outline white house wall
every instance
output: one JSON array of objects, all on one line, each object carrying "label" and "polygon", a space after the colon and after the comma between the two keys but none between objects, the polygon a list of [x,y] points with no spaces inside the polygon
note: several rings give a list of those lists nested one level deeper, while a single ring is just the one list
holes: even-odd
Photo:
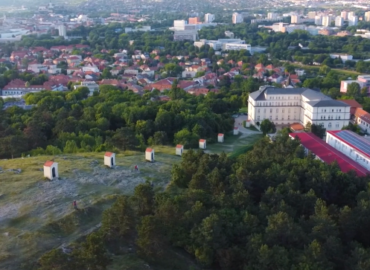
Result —
[{"label": "white house wall", "polygon": [[351,146],[342,141],[328,133],[327,132],[326,141],[327,143],[359,164],[365,168],[368,169],[370,165],[370,158],[364,155]]}]

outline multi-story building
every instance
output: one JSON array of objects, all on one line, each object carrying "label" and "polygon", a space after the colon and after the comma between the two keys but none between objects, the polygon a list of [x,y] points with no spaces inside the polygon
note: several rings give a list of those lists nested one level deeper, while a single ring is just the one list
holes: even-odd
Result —
[{"label": "multi-story building", "polygon": [[277,13],[269,12],[267,15],[267,19],[272,20],[274,20],[278,18],[278,14]]},{"label": "multi-story building", "polygon": [[344,26],[343,25],[343,18],[341,16],[337,16],[335,19],[335,26],[340,27]]},{"label": "multi-story building", "polygon": [[370,141],[363,137],[351,131],[347,130],[338,130],[336,131],[328,131],[326,135],[326,142],[333,147],[353,160],[364,168],[368,169],[370,165]]},{"label": "multi-story building", "polygon": [[301,144],[304,148],[306,155],[309,152],[315,156],[315,159],[317,159],[328,164],[333,164],[331,163],[336,162],[341,170],[341,171],[346,173],[350,171],[355,171],[358,176],[364,176],[369,173],[369,171],[350,158],[327,143],[315,135],[311,133],[302,132],[300,133],[290,133],[289,136],[293,139],[298,138]]},{"label": "multi-story building", "polygon": [[192,17],[190,18],[189,19],[189,24],[200,24],[201,22],[199,18],[200,17]]},{"label": "multi-story building", "polygon": [[322,25],[327,27],[331,26],[331,22],[335,20],[334,19],[333,16],[329,15],[325,16],[322,18]]},{"label": "multi-story building", "polygon": [[351,16],[353,17],[349,18],[349,22],[348,20],[349,26],[356,26],[358,23],[358,16]]},{"label": "multi-story building", "polygon": [[67,30],[65,25],[63,24],[61,25],[59,25],[58,28],[59,36],[66,37],[67,35]]},{"label": "multi-story building", "polygon": [[359,75],[357,78],[357,80],[347,80],[341,81],[340,92],[345,93],[346,93],[348,88],[350,84],[354,83],[358,83],[360,87],[361,88],[362,88],[366,87],[368,90],[368,95],[370,92],[370,75]]},{"label": "multi-story building", "polygon": [[342,20],[348,20],[348,15],[347,11],[342,11],[340,16],[344,19]]},{"label": "multi-story building", "polygon": [[314,18],[315,22],[314,20],[315,25],[322,25],[322,16],[320,15],[315,16],[315,20]]},{"label": "multi-story building", "polygon": [[262,47],[253,47],[249,44],[245,44],[245,41],[240,39],[226,39],[210,40],[202,39],[194,42],[194,46],[200,48],[203,46],[208,45],[216,51],[221,50],[225,51],[236,50],[245,50],[249,51],[252,55],[257,52],[262,52],[266,50],[266,48]]},{"label": "multi-story building", "polygon": [[310,11],[309,13],[308,11],[307,17],[310,19],[315,19],[317,13],[315,12],[317,11]]},{"label": "multi-story building", "polygon": [[353,12],[348,12],[347,19],[350,20],[351,20],[352,17],[355,16],[355,12],[351,11]]},{"label": "multi-story building", "polygon": [[240,14],[235,12],[235,13],[232,14],[232,23],[235,24],[242,23],[243,21],[243,16]]},{"label": "multi-story building", "polygon": [[291,15],[291,23],[294,24],[300,23],[300,16],[298,15]]},{"label": "multi-story building", "polygon": [[365,12],[364,17],[365,21],[370,21],[370,11],[366,11],[368,12]]},{"label": "multi-story building", "polygon": [[205,13],[204,22],[207,23],[212,23],[215,19],[215,15],[213,14],[207,13],[206,15]]},{"label": "multi-story building", "polygon": [[263,119],[268,119],[278,125],[287,125],[295,123],[299,123],[305,126],[310,122],[312,124],[321,124],[328,130],[338,130],[349,124],[350,118],[350,106],[340,101],[334,100],[318,91],[306,88],[277,88],[269,86],[262,86],[259,90],[250,94],[248,101],[248,116],[250,121],[255,124],[260,123]]}]

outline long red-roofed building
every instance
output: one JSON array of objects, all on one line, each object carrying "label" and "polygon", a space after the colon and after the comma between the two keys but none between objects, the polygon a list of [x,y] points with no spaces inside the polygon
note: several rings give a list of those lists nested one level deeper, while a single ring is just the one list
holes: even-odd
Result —
[{"label": "long red-roofed building", "polygon": [[335,131],[327,131],[326,138],[326,142],[333,147],[366,169],[370,169],[370,140],[353,132],[349,130],[339,130]]},{"label": "long red-roofed building", "polygon": [[330,164],[336,161],[340,168],[342,172],[346,173],[352,170],[355,171],[358,176],[364,176],[370,172],[360,165],[321,139],[315,135],[311,133],[290,133],[289,136],[294,140],[297,136],[300,141],[302,145],[306,150],[311,152],[320,160],[328,164]]}]

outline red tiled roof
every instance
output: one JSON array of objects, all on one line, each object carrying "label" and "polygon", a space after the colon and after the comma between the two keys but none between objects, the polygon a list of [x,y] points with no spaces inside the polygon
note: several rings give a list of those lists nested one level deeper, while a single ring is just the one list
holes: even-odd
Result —
[{"label": "red tiled roof", "polygon": [[110,157],[115,153],[110,152],[106,152],[104,156],[109,157]]},{"label": "red tiled roof", "polygon": [[52,161],[46,161],[44,164],[45,167],[50,167],[55,163]]},{"label": "red tiled roof", "polygon": [[219,132],[218,136],[224,136],[224,134],[220,133]]},{"label": "red tiled roof", "polygon": [[300,140],[302,145],[314,154],[324,162],[331,165],[335,160],[338,164],[342,172],[349,172],[350,170],[354,170],[358,176],[363,176],[369,173],[367,170],[348,157],[337,150],[313,134],[311,133],[290,133],[289,135],[293,138],[298,137]]},{"label": "red tiled roof", "polygon": [[204,139],[200,139],[199,142],[206,142],[206,140]]},{"label": "red tiled roof", "polygon": [[351,105],[350,112],[353,116],[354,115],[357,108],[358,108],[362,109],[362,105],[360,104],[355,100],[340,100],[340,101],[345,103],[349,105],[350,107]]},{"label": "red tiled roof", "polygon": [[153,149],[152,148],[148,148],[147,147],[146,152],[153,152]]},{"label": "red tiled roof", "polygon": [[176,147],[177,148],[183,148],[183,145],[178,144]]},{"label": "red tiled roof", "polygon": [[362,120],[368,122],[366,123],[370,123],[370,114],[366,111],[360,108],[356,108],[355,113],[354,113],[356,117],[358,117],[362,119]]}]

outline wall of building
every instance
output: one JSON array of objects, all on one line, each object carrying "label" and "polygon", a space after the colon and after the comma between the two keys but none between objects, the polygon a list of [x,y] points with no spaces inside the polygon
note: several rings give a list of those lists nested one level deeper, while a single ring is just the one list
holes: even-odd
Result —
[{"label": "wall of building", "polygon": [[332,135],[328,133],[326,135],[326,142],[333,147],[353,160],[362,166],[368,169],[370,165],[370,158],[364,155],[355,149],[351,146],[340,140]]}]

